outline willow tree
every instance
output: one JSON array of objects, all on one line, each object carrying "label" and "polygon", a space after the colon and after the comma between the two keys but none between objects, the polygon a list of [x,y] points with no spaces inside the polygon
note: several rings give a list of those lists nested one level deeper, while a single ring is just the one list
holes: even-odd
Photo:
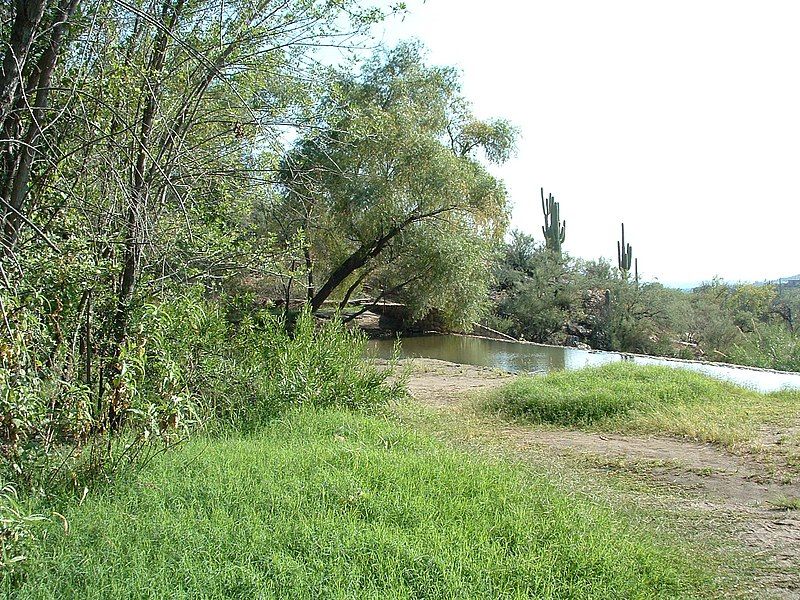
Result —
[{"label": "willow tree", "polygon": [[355,290],[364,285],[377,297],[393,295],[409,302],[419,317],[433,308],[443,309],[452,320],[463,323],[474,317],[487,292],[489,245],[505,231],[508,209],[503,184],[488,172],[481,159],[499,163],[507,159],[514,146],[515,130],[504,120],[480,121],[474,118],[461,92],[455,69],[427,66],[418,45],[404,44],[391,51],[380,51],[357,72],[339,70],[332,79],[331,90],[319,103],[323,121],[313,134],[301,138],[284,160],[282,174],[286,195],[276,212],[304,234],[309,282],[308,302],[314,311],[334,297],[344,303]]}]

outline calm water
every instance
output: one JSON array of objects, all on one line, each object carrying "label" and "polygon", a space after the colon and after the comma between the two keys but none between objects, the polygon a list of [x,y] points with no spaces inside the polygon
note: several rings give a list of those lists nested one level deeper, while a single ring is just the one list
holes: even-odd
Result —
[{"label": "calm water", "polygon": [[[546,346],[453,335],[430,335],[402,338],[401,343],[401,358],[420,357],[438,359],[456,363],[490,367],[516,373],[532,372],[545,373],[550,371],[567,369],[571,370],[625,360],[638,364],[652,364],[692,370],[765,392],[788,388],[800,388],[800,373],[790,373],[724,366],[691,361],[664,359],[610,352],[590,351],[571,348]],[[371,340],[370,345],[370,355],[380,358],[390,358],[395,340]]]}]

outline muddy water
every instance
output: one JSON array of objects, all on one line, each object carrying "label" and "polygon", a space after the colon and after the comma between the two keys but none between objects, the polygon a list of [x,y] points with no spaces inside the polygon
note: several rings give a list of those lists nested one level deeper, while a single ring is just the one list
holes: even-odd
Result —
[{"label": "muddy water", "polygon": [[[652,364],[692,370],[761,391],[767,392],[788,388],[800,389],[800,374],[729,366],[702,362],[658,358],[613,352],[591,351],[576,349],[454,335],[429,335],[403,338],[400,342],[402,358],[420,357],[438,359],[456,363],[490,367],[515,373],[534,372],[540,373],[566,369],[571,370],[625,360],[640,364]],[[368,352],[379,359],[391,357],[394,340],[372,340]]]}]

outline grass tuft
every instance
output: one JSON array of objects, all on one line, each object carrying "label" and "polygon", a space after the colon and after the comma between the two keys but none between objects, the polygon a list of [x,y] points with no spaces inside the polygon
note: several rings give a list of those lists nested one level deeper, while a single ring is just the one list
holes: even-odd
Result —
[{"label": "grass tuft", "polygon": [[791,496],[779,496],[768,503],[776,510],[784,510],[788,511],[793,510],[800,510],[800,498]]},{"label": "grass tuft", "polygon": [[643,366],[626,363],[615,363],[604,366],[573,371],[560,371],[541,376],[521,377],[490,393],[486,403],[488,408],[524,422],[601,430],[643,433],[662,433],[730,446],[749,441],[756,442],[758,427],[765,424],[790,423],[800,419],[800,393],[786,391],[770,394],[760,393],[689,371],[660,366]]}]

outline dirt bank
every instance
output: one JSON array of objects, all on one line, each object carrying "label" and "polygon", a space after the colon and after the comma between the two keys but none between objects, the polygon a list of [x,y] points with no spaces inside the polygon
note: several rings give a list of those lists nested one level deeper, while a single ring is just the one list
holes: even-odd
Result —
[{"label": "dirt bank", "polygon": [[[733,454],[720,447],[663,436],[644,436],[609,434],[511,424],[495,419],[485,419],[474,436],[493,440],[518,456],[569,458],[583,466],[592,477],[624,473],[646,483],[635,491],[633,501],[645,504],[653,499],[647,497],[669,488],[673,511],[691,511],[700,529],[723,529],[767,566],[745,588],[756,597],[800,598],[800,510],[787,510],[786,504],[800,497],[800,474],[776,471],[755,456]],[[402,360],[410,371],[409,392],[415,400],[449,419],[474,418],[474,399],[478,392],[496,387],[510,380],[513,376],[496,370],[429,359]],[[765,443],[780,438],[785,432],[765,429],[761,432]]]}]

